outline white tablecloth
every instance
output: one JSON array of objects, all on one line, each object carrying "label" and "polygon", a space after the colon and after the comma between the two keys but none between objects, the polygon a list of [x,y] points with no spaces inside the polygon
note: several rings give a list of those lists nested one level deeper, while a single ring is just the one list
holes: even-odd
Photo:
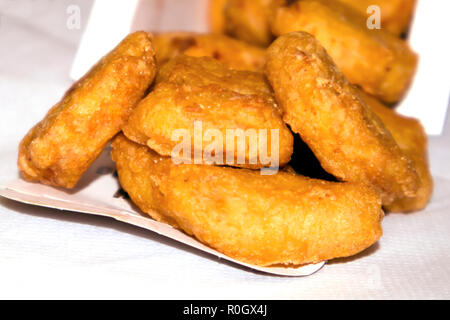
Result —
[{"label": "white tablecloth", "polygon": [[[322,270],[312,276],[301,278],[276,277],[252,272],[189,248],[150,232],[105,218],[30,206],[0,198],[0,298],[130,298],[277,299],[312,299],[355,298],[359,299],[450,298],[450,119],[443,136],[430,138],[430,160],[435,182],[435,191],[432,201],[425,211],[409,214],[389,214],[383,222],[384,235],[378,244],[358,256],[328,263]],[[74,3],[80,6],[83,26],[89,12],[89,1],[22,1],[0,0],[0,182],[17,177],[15,156],[18,142],[32,125],[43,117],[48,108],[58,100],[71,83],[68,74],[82,30],[70,30],[66,28],[67,6]]]}]

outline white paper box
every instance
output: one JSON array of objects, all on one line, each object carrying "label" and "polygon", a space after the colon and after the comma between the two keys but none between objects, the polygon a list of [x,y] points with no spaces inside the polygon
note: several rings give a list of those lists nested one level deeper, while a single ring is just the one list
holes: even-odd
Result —
[{"label": "white paper box", "polygon": [[449,29],[448,16],[450,9],[450,1],[446,0],[419,0],[414,18],[410,35],[410,43],[412,47],[419,55],[419,63],[417,73],[411,88],[408,94],[398,107],[397,111],[402,114],[420,119],[428,135],[441,135],[444,127],[449,101],[450,77],[450,43],[448,33]]},{"label": "white paper box", "polygon": [[[96,0],[71,71],[71,78],[75,80],[81,77],[91,66],[116,45],[130,32],[138,30],[161,31],[177,31],[181,30],[203,32],[209,31],[209,0]],[[447,16],[450,11],[450,1],[444,0],[419,0],[410,35],[411,45],[420,56],[418,71],[410,91],[406,98],[398,107],[399,113],[420,119],[429,135],[441,135],[443,128],[448,105],[450,82],[450,42],[447,35],[448,27]]]},{"label": "white paper box", "polygon": [[179,31],[184,30],[198,32],[207,32],[209,28],[209,21],[208,12],[210,0],[95,0],[90,16],[75,59],[72,67],[70,76],[73,80],[77,80],[83,75],[103,56],[112,49],[130,32],[141,30],[156,31]]}]

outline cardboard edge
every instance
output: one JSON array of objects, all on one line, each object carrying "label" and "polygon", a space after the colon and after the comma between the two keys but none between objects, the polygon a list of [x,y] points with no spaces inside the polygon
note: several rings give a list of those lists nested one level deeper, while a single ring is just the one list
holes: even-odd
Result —
[{"label": "cardboard edge", "polygon": [[[199,242],[193,238],[181,232],[176,236],[163,231],[162,228],[154,227],[160,224],[166,227],[168,226],[149,218],[144,217],[140,218],[122,209],[99,208],[95,206],[84,204],[80,204],[53,198],[49,198],[25,192],[12,187],[8,184],[0,184],[0,196],[15,201],[22,203],[55,209],[107,217],[151,231],[207,253],[217,256],[219,259],[223,259],[244,267],[264,273],[279,276],[298,277],[311,275],[320,270],[324,266],[326,262],[301,266],[297,268],[269,267],[262,267],[249,264],[233,259]],[[192,242],[193,239],[196,243]],[[190,240],[184,238],[189,238]]]}]

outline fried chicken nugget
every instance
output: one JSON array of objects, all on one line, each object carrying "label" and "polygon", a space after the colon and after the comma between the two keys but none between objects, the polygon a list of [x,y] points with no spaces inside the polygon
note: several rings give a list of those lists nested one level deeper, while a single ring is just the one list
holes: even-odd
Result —
[{"label": "fried chicken nugget", "polygon": [[155,58],[151,40],[152,35],[145,32],[137,32],[128,36],[112,51],[98,62],[84,77],[74,84],[61,100],[47,114],[44,119],[31,129],[21,142],[19,149],[18,166],[23,177],[31,181],[39,181],[45,184],[70,188],[74,187],[77,182],[90,165],[100,154],[109,140],[118,133],[132,110],[143,96],[153,80],[155,75]]},{"label": "fried chicken nugget", "polygon": [[214,34],[203,34],[187,32],[168,32],[155,35],[154,41],[153,41],[156,53],[158,64],[161,65],[180,54],[184,54],[189,56],[200,57],[204,56],[211,57],[225,64],[231,68],[239,70],[259,71],[263,71],[265,63],[265,50],[263,49],[229,37],[224,35]]},{"label": "fried chicken nugget", "polygon": [[427,136],[422,126],[418,120],[413,118],[402,116],[384,105],[375,98],[361,91],[361,95],[366,102],[368,106],[383,122],[386,127],[390,132],[402,151],[407,156],[413,161],[415,169],[419,178],[419,188],[415,197],[406,197],[398,199],[391,204],[385,207],[386,210],[392,212],[409,212],[424,209],[431,197],[433,189],[433,180],[428,166],[427,145]]},{"label": "fried chicken nugget", "polygon": [[408,89],[415,72],[417,61],[417,56],[403,40],[384,30],[369,30],[366,25],[366,20],[364,16],[345,5],[334,0],[301,0],[289,6],[279,8],[273,21],[272,30],[276,35],[280,35],[295,31],[304,31],[312,34],[322,44],[349,81],[360,86],[367,92],[388,103],[393,103],[399,101]]},{"label": "fried chicken nugget", "polygon": [[[179,144],[180,137],[175,135],[182,129],[189,133],[189,141],[192,157],[199,153],[202,155],[209,150],[212,155],[211,144],[215,146],[213,150],[219,150],[223,157],[216,153],[209,163],[234,165],[242,167],[255,168],[283,165],[289,162],[293,149],[293,136],[282,120],[273,96],[273,93],[263,74],[229,69],[218,61],[208,57],[190,57],[181,55],[167,63],[159,72],[154,90],[144,99],[139,104],[133,112],[123,130],[126,136],[133,141],[148,146],[164,156],[172,156],[183,160],[196,159],[173,152]],[[240,149],[237,142],[230,144],[227,138],[231,130],[241,129],[243,134],[249,133],[248,137],[244,137],[244,149]],[[196,144],[196,123],[200,123],[202,132],[200,134],[201,145]],[[221,137],[206,137],[207,131],[213,129],[219,131]],[[253,130],[255,140],[251,140],[249,129]],[[272,130],[276,130],[278,136],[272,134]],[[267,155],[272,161],[265,160]]]},{"label": "fried chicken nugget", "polygon": [[270,27],[269,20],[273,14],[273,11],[279,7],[286,4],[286,0],[228,0],[225,5],[224,9],[225,23],[225,27],[226,33],[236,38],[255,45],[267,47],[272,42],[273,36]]},{"label": "fried chicken nugget", "polygon": [[357,10],[366,17],[368,17],[367,10],[369,6],[375,5],[379,6],[381,15],[381,28],[386,30],[398,36],[407,31],[409,27],[414,11],[417,0],[338,0]]},{"label": "fried chicken nugget", "polygon": [[119,135],[113,142],[112,158],[116,163],[120,183],[138,207],[155,219],[181,229],[217,250],[235,259],[256,265],[267,266],[276,264],[297,265],[312,263],[356,254],[375,243],[382,234],[381,222],[384,215],[378,195],[367,185],[355,183],[337,183],[315,180],[289,173],[281,172],[272,176],[261,176],[258,171],[225,167],[194,165],[175,165],[170,158],[162,158],[147,147],[138,145]]},{"label": "fried chicken nugget", "polygon": [[226,25],[224,13],[225,6],[228,0],[209,0],[209,10],[210,18],[209,16],[210,25],[210,29],[213,33],[217,34],[221,34],[225,33],[225,23]]},{"label": "fried chicken nugget", "polygon": [[273,94],[273,91],[264,74],[259,72],[232,69],[226,65],[209,57],[193,57],[185,55],[180,55],[163,65],[158,72],[155,81],[156,84],[166,81],[182,85],[189,84],[200,86],[216,85],[243,94],[256,94],[261,95],[272,102],[276,106]]},{"label": "fried chicken nugget", "polygon": [[269,47],[266,71],[268,78],[272,85],[284,119],[312,150],[324,169],[340,180],[352,182],[368,181],[382,197],[383,205],[389,205],[396,199],[415,196],[418,188],[418,178],[411,161],[403,153],[381,121],[367,106],[356,90],[341,73],[325,50],[313,36],[305,32],[294,32],[280,37]]}]

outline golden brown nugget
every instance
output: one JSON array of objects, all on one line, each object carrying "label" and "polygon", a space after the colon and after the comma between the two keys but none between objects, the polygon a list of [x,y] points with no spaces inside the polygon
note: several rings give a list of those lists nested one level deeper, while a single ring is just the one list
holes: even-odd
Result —
[{"label": "golden brown nugget", "polygon": [[156,76],[155,83],[167,81],[181,85],[191,85],[200,86],[217,85],[230,90],[243,94],[255,94],[262,95],[275,103],[273,95],[273,91],[264,74],[259,72],[246,71],[242,70],[235,70],[218,61],[209,57],[192,57],[184,55],[179,55],[161,67]]},{"label": "golden brown nugget", "polygon": [[170,158],[162,158],[147,147],[138,145],[119,135],[114,139],[112,156],[116,164],[120,183],[138,207],[155,219],[181,229],[206,244],[230,257],[247,263],[264,266],[279,264],[288,265],[300,265],[353,255],[367,248],[377,241],[382,234],[381,222],[384,215],[379,197],[369,186],[357,183],[337,183],[315,180],[289,173],[280,172],[272,176],[263,176],[257,171],[224,167],[196,165],[175,165]]},{"label": "golden brown nugget", "polygon": [[[206,154],[212,158],[207,164],[224,164],[255,169],[265,167],[283,165],[289,162],[293,149],[293,136],[283,121],[277,107],[272,91],[263,74],[229,69],[218,61],[208,57],[195,58],[182,55],[170,61],[160,70],[154,90],[144,99],[139,104],[133,112],[123,130],[126,136],[133,141],[150,147],[162,155],[184,160],[195,160],[193,156]],[[181,142],[180,130],[187,132],[190,156],[177,149]],[[244,148],[240,149],[238,141],[230,143],[226,138],[232,134],[231,130],[241,130],[243,141]],[[201,130],[199,144],[195,140],[197,130]],[[219,134],[207,136],[213,129]],[[243,136],[248,133],[248,137]]]},{"label": "golden brown nugget", "polygon": [[157,34],[154,39],[154,43],[158,64],[161,65],[182,53],[189,56],[200,57],[206,56],[211,57],[225,64],[231,68],[239,70],[259,71],[263,71],[265,63],[265,50],[263,49],[229,37],[224,35],[212,34],[203,34],[187,32],[168,32]]},{"label": "golden brown nugget", "polygon": [[428,166],[427,143],[427,136],[422,126],[418,120],[413,118],[402,116],[384,105],[375,98],[361,91],[361,95],[366,102],[368,106],[383,122],[386,127],[390,132],[402,151],[407,156],[413,161],[415,169],[419,178],[419,188],[416,196],[397,199],[391,204],[385,207],[389,212],[409,212],[423,209],[429,201],[433,190],[433,180]]},{"label": "golden brown nugget", "polygon": [[313,34],[325,48],[334,61],[351,83],[359,85],[367,92],[388,103],[398,102],[408,89],[415,72],[417,61],[417,57],[405,42],[389,32],[382,30],[369,30],[366,25],[366,19],[358,12],[334,0],[301,0],[289,6],[278,8],[271,30],[277,35],[285,34],[294,31],[303,31]]},{"label": "golden brown nugget", "polygon": [[275,10],[279,7],[286,4],[286,0],[227,0],[224,10],[226,33],[233,37],[252,44],[265,47],[269,45],[274,38],[271,31],[269,21]]},{"label": "golden brown nugget", "polygon": [[416,0],[338,0],[355,9],[365,16],[369,17],[367,10],[369,6],[375,5],[379,6],[381,15],[381,28],[386,30],[398,36],[407,31],[409,27],[414,11],[416,4]]},{"label": "golden brown nugget", "polygon": [[213,33],[217,34],[221,34],[225,33],[225,20],[224,11],[227,0],[209,0],[209,11],[210,15],[209,19],[210,23],[210,29]]},{"label": "golden brown nugget", "polygon": [[151,34],[144,32],[137,32],[128,36],[112,51],[98,62],[83,78],[76,82],[60,101],[48,112],[44,119],[31,129],[23,139],[19,148],[18,165],[22,176],[29,181],[38,181],[45,184],[70,188],[74,187],[77,182],[90,165],[100,154],[109,140],[118,133],[132,110],[145,93],[155,76],[155,61],[151,38]]},{"label": "golden brown nugget", "polygon": [[266,73],[274,91],[285,121],[302,139],[311,149],[326,171],[342,181],[355,182],[361,181],[370,183],[381,196],[384,205],[390,205],[395,199],[415,196],[418,188],[418,178],[412,163],[403,153],[381,121],[367,106],[358,93],[338,69],[324,49],[314,37],[304,32],[295,32],[280,37],[269,47]]}]

